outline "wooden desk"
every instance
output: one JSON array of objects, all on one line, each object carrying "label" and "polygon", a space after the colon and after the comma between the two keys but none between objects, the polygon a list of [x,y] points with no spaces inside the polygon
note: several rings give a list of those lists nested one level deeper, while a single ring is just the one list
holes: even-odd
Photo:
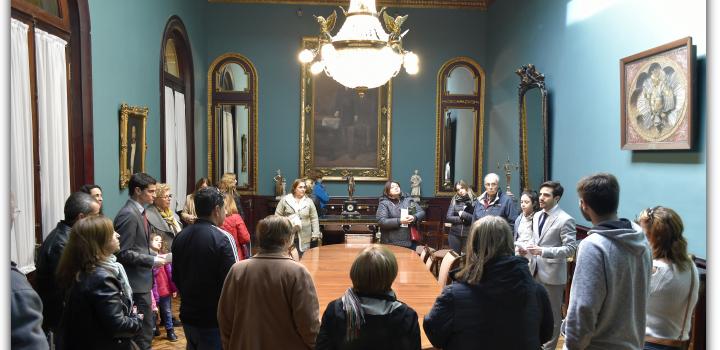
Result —
[{"label": "wooden desk", "polygon": [[341,215],[326,215],[319,218],[319,222],[323,236],[323,244],[327,245],[332,244],[344,243],[344,235],[350,233],[359,234],[357,233],[370,234],[375,234],[377,231],[377,220],[375,215],[361,215],[360,217],[352,218],[346,218]]},{"label": "wooden desk", "polygon": [[[368,245],[337,244],[324,246],[307,250],[300,261],[309,271],[316,287],[319,301],[321,318],[329,302],[338,298],[352,285],[349,275],[350,268],[358,253]],[[423,349],[432,349],[432,345],[427,338],[422,327],[423,318],[430,310],[435,300],[442,290],[433,275],[427,270],[417,254],[410,249],[389,245],[385,245],[395,254],[398,264],[398,275],[392,287],[399,299],[417,312],[421,331],[421,344]]]}]

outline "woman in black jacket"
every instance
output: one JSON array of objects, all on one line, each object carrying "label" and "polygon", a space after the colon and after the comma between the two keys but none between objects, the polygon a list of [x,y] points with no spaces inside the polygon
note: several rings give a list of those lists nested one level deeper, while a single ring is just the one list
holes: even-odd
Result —
[{"label": "woman in black jacket", "polygon": [[[385,183],[383,195],[380,199],[376,213],[376,217],[381,233],[380,241],[384,244],[390,244],[415,249],[415,244],[411,238],[410,227],[425,219],[425,213],[421,206],[416,203],[411,197],[406,194],[402,193],[399,182],[391,180]],[[407,210],[407,214],[402,216],[404,208]]]},{"label": "woman in black jacket", "polygon": [[495,216],[487,216],[479,220],[472,225],[466,248],[466,264],[455,276],[457,283],[446,286],[430,311],[425,317],[423,327],[428,338],[434,346],[445,350],[470,349],[536,350],[553,336],[553,317],[547,292],[541,285],[534,281],[527,266],[528,262],[526,258],[514,256],[512,231],[505,219]]},{"label": "woman in black jacket", "polygon": [[342,297],[329,303],[323,315],[321,327],[316,342],[316,350],[338,349],[411,350],[420,349],[420,333],[417,313],[407,305],[397,300],[391,286],[397,275],[398,268],[396,258],[391,251],[380,245],[374,245],[364,249],[353,262],[350,272],[353,287],[348,289]]},{"label": "woman in black jacket", "polygon": [[464,180],[459,180],[455,185],[456,193],[449,205],[445,221],[452,224],[448,237],[449,244],[452,249],[459,254],[464,254],[467,237],[469,233],[473,218],[473,204],[475,196],[471,188],[466,184]]},{"label": "woman in black jacket", "polygon": [[103,216],[92,216],[79,220],[73,227],[59,264],[57,272],[60,285],[69,289],[60,327],[62,334],[61,340],[63,349],[109,349],[133,349],[132,337],[141,329],[141,317],[132,313],[132,292],[123,267],[117,262],[113,253],[119,250],[119,235],[114,232],[112,221]]}]

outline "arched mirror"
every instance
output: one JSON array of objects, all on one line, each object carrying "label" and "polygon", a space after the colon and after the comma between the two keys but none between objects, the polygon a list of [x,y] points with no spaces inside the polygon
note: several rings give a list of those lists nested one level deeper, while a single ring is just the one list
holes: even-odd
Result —
[{"label": "arched mirror", "polygon": [[208,166],[209,179],[215,183],[225,173],[233,173],[237,175],[237,187],[240,194],[254,194],[257,187],[257,73],[251,62],[242,55],[232,53],[219,56],[210,66],[208,73],[208,147],[209,151]]},{"label": "arched mirror", "polygon": [[544,75],[538,72],[533,64],[520,67],[516,72],[520,78],[520,82],[518,90],[519,102],[520,155],[520,187],[521,191],[528,189],[537,191],[540,184],[550,179],[549,166],[549,142],[547,94]]},{"label": "arched mirror", "polygon": [[477,191],[482,182],[483,151],[482,153],[484,122],[484,98],[485,76],[484,70],[473,60],[467,57],[459,57],[446,62],[440,69],[438,75],[436,128],[436,148],[435,189],[436,195],[454,195],[454,184],[462,179]]}]

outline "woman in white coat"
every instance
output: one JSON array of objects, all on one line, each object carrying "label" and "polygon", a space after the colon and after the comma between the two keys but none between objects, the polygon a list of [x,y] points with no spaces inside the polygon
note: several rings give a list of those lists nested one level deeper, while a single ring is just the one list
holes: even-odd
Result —
[{"label": "woman in white coat", "polygon": [[297,179],[293,181],[291,192],[281,198],[275,211],[276,215],[284,216],[289,218],[294,227],[298,227],[298,235],[296,240],[296,244],[299,252],[303,252],[309,248],[311,241],[321,239],[322,235],[319,228],[319,219],[317,210],[312,200],[306,196],[306,182],[302,179]]}]

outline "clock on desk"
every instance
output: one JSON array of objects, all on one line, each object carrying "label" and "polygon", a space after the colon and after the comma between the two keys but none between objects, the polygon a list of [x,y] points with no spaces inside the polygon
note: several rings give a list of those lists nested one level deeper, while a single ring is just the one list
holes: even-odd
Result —
[{"label": "clock on desk", "polygon": [[343,208],[342,215],[347,218],[354,217],[358,217],[361,215],[360,214],[357,210],[357,202],[354,200],[345,200],[343,204]]}]

